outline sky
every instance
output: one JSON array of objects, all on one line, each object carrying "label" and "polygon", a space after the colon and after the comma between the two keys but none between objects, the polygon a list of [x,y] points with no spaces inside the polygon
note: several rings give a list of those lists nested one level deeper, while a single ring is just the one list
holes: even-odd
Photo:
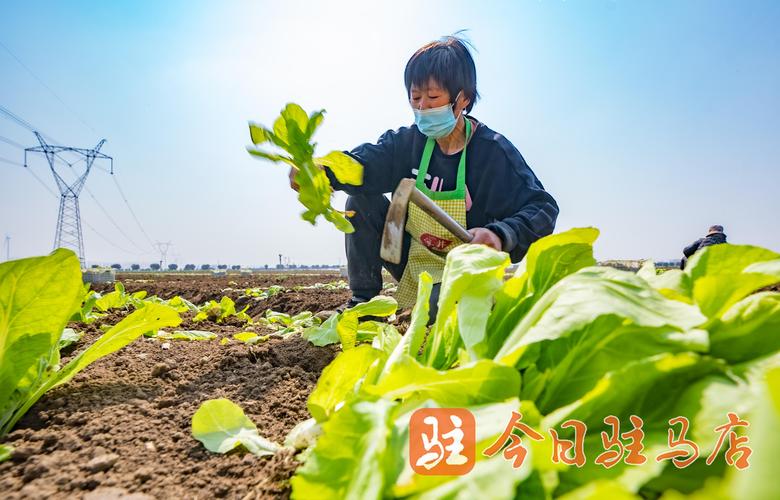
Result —
[{"label": "sky", "polygon": [[[106,138],[102,151],[114,159],[114,177],[104,170],[109,164],[96,162],[80,198],[87,263],[146,264],[160,260],[156,242],[171,242],[167,262],[260,265],[284,261],[299,264],[345,263],[343,235],[323,220],[315,227],[300,219],[301,206],[288,186],[286,168],[248,156],[248,119],[270,125],[287,102],[297,102],[307,110],[328,110],[316,138],[320,155],[374,141],[383,133],[414,122],[403,83],[403,68],[413,52],[428,41],[462,30],[474,46],[480,99],[471,115],[510,139],[561,207],[555,232],[591,225],[602,230],[595,247],[596,259],[677,259],[684,247],[714,224],[723,224],[731,242],[758,245],[780,251],[780,29],[780,2],[768,1],[398,1],[305,2],[225,1],[2,2],[0,13],[0,104],[62,145],[90,148]],[[51,252],[59,206],[54,182],[44,156],[31,157],[25,170],[22,150],[10,143],[37,146],[34,134],[0,114],[0,237],[9,237],[11,259]],[[60,175],[73,180],[78,165]],[[333,205],[343,207],[345,195],[338,193]]]}]

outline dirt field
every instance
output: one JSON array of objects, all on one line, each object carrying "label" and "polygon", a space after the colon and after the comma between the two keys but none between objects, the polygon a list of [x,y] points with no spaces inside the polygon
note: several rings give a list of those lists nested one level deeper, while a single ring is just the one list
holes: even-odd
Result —
[{"label": "dirt field", "polygon": [[[23,418],[5,441],[16,449],[11,460],[0,464],[0,490],[3,498],[276,498],[289,496],[287,481],[297,465],[292,455],[258,458],[241,450],[222,455],[208,452],[190,433],[191,417],[201,403],[208,399],[226,397],[239,404],[264,436],[280,443],[293,426],[309,417],[305,401],[324,367],[334,358],[335,349],[314,347],[297,335],[284,340],[274,339],[254,347],[235,342],[220,346],[219,339],[199,342],[169,341],[141,338],[120,351],[94,363],[67,384],[46,394]],[[337,273],[317,275],[267,275],[246,277],[138,276],[120,276],[128,291],[146,290],[166,299],[178,294],[196,303],[228,295],[255,317],[270,309],[289,313],[332,309],[348,300],[349,291],[309,290],[285,292],[262,301],[239,297],[245,288],[281,284],[288,287],[338,281]],[[84,338],[65,356],[66,360],[101,334],[100,325],[115,325],[126,313],[114,313],[89,325],[73,322],[70,327],[86,332]],[[208,330],[223,338],[244,330],[241,324],[193,323],[188,312],[180,329]]]}]

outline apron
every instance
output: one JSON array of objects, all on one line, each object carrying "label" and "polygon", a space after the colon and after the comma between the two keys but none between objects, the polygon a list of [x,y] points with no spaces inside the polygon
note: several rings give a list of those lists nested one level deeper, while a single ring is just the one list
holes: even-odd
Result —
[{"label": "apron", "polygon": [[[412,307],[416,301],[419,274],[426,270],[431,276],[434,283],[441,283],[447,253],[463,242],[421,209],[409,202],[405,230],[412,236],[407,263],[396,293],[396,300],[401,308]],[[466,117],[465,126],[466,141],[458,165],[456,187],[454,191],[438,192],[429,190],[424,182],[436,140],[428,137],[420,163],[415,186],[465,228],[466,226],[466,150],[471,132],[471,121]]]}]

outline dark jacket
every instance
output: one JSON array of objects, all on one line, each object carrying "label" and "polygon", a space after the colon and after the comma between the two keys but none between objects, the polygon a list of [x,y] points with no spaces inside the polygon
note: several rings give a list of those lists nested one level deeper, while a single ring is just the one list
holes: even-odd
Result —
[{"label": "dark jacket", "polygon": [[[520,153],[505,137],[479,122],[466,148],[466,184],[469,195],[467,203],[467,228],[484,227],[496,233],[502,241],[503,250],[509,253],[512,261],[517,262],[524,257],[531,243],[542,237],[552,233],[559,211],[558,205],[529,167]],[[333,187],[352,195],[367,195],[389,193],[394,191],[402,178],[416,178],[422,153],[427,137],[415,125],[385,132],[375,144],[363,144],[347,153],[364,165],[364,183],[360,186],[345,185],[338,182],[330,170],[326,171]],[[436,144],[425,181],[426,186],[435,191],[446,191],[454,189],[458,162],[462,154],[445,155]]]},{"label": "dark jacket", "polygon": [[711,233],[704,237],[697,240],[683,249],[683,252],[686,258],[689,258],[697,251],[708,246],[719,244],[727,243],[727,239],[724,233],[716,232],[718,233]]}]

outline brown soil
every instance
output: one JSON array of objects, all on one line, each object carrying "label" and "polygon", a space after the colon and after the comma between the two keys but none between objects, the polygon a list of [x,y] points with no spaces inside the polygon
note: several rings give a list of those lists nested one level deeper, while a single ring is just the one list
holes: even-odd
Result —
[{"label": "brown soil", "polygon": [[[281,498],[289,496],[288,481],[298,464],[292,454],[284,451],[272,457],[259,458],[239,449],[225,455],[210,453],[190,435],[191,416],[206,399],[225,397],[239,404],[265,437],[280,443],[293,426],[309,417],[305,401],[324,367],[334,358],[335,349],[314,347],[297,335],[251,347],[234,341],[222,347],[218,340],[198,342],[169,341],[168,346],[156,339],[139,339],[124,349],[93,364],[67,384],[46,394],[2,441],[16,448],[11,460],[0,464],[0,490],[5,498]],[[345,301],[348,292],[309,291],[285,293],[253,306],[257,315],[269,307],[293,314],[307,309],[318,311]],[[72,324],[77,330],[86,331],[84,338],[65,355],[66,359],[101,335],[100,324],[114,324],[126,313],[115,312],[90,325]],[[224,338],[244,330],[241,324],[192,323],[188,318],[180,328],[209,330]],[[160,296],[182,293],[173,283],[147,283],[142,287],[126,281],[127,290],[147,289]],[[205,283],[203,289],[217,288],[220,284]],[[197,293],[197,280],[190,281],[192,292]],[[337,280],[327,277],[316,281],[325,282]]]}]

